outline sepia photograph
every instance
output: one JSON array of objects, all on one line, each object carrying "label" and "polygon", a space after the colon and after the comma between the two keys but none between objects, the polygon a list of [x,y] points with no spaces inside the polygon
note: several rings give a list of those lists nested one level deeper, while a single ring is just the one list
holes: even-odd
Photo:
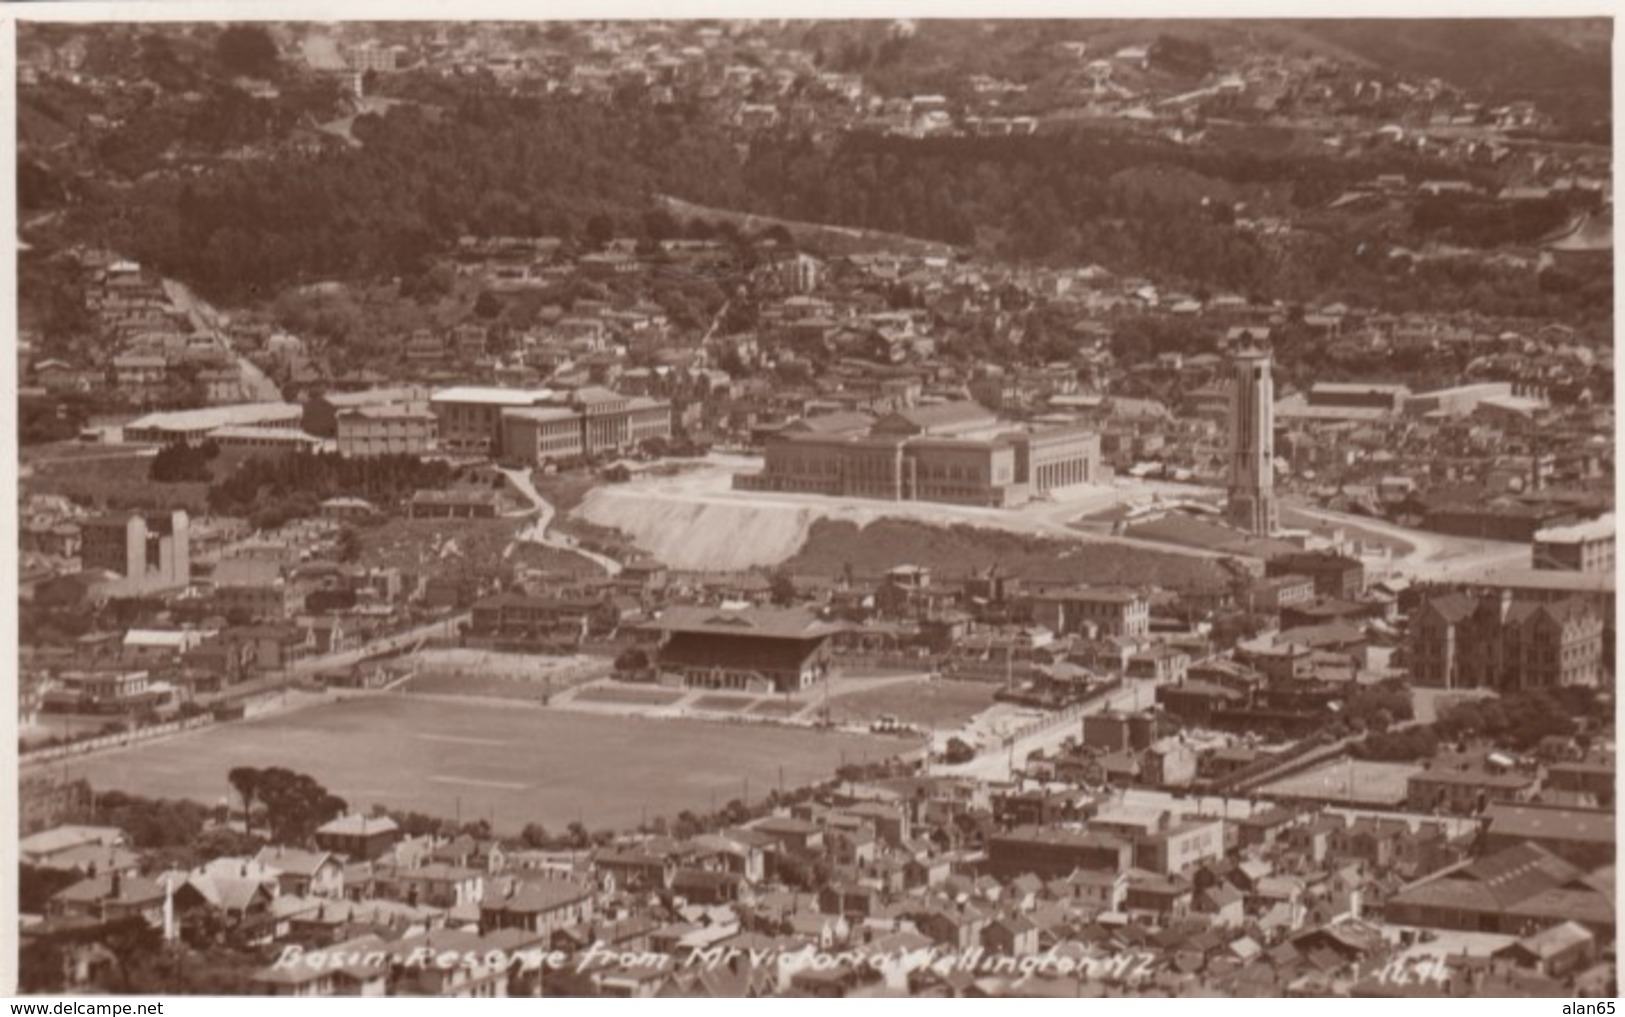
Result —
[{"label": "sepia photograph", "polygon": [[1616,994],[1613,18],[1007,18],[464,20],[214,20],[161,4],[166,20],[93,20],[30,4],[10,23],[15,246],[5,344],[14,347],[16,603],[15,816],[0,857],[16,887],[0,991],[26,997],[837,998],[1548,997],[1548,1013],[1598,1013]]}]

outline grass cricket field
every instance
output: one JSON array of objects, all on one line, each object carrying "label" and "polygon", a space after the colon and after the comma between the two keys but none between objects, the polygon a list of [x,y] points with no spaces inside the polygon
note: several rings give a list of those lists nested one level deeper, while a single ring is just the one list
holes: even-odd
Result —
[{"label": "grass cricket field", "polygon": [[719,808],[734,798],[762,799],[782,781],[786,789],[831,777],[841,762],[877,761],[913,747],[896,739],[760,724],[588,715],[508,702],[489,705],[380,695],[207,728],[196,733],[48,766],[72,777],[85,776],[98,791],[117,789],[152,797],[188,798],[214,804],[231,792],[225,775],[233,766],[282,766],[312,775],[358,810],[378,805],[470,820],[487,817],[500,832],[515,832],[531,821],[557,832],[578,819],[592,829],[633,827],[646,818]]}]

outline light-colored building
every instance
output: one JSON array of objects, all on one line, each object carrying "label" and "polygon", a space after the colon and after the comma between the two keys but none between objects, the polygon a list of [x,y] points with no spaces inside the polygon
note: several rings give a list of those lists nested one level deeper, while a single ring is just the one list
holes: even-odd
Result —
[{"label": "light-colored building", "polygon": [[1034,593],[1031,598],[1032,620],[1058,634],[1088,633],[1091,629],[1098,637],[1115,636],[1135,639],[1145,637],[1149,631],[1149,599],[1138,590],[1119,587],[1078,587],[1060,588]]},{"label": "light-colored building", "polygon": [[322,439],[293,428],[248,426],[227,426],[212,432],[208,438],[223,448],[289,453],[317,451],[323,443]]},{"label": "light-colored building", "polygon": [[339,454],[350,457],[372,457],[390,455],[423,455],[434,449],[438,428],[437,416],[428,409],[427,405],[391,404],[356,407],[340,410],[335,417],[336,444]]},{"label": "light-colored building", "polygon": [[547,389],[531,390],[465,386],[436,391],[430,398],[430,408],[438,423],[438,436],[440,444],[445,450],[464,453],[498,453],[502,438],[502,414],[507,410],[544,406],[552,402],[557,394]]},{"label": "light-colored building", "polygon": [[303,411],[298,405],[289,403],[257,403],[150,414],[128,424],[123,429],[124,441],[132,443],[171,444],[181,442],[198,445],[223,428],[242,427],[294,429],[299,426]]},{"label": "light-colored building", "polygon": [[1597,519],[1569,526],[1548,528],[1536,532],[1533,543],[1532,568],[1581,572],[1612,574],[1615,564],[1615,523],[1613,514],[1609,513]]},{"label": "light-colored building", "polygon": [[808,493],[898,501],[927,501],[995,507],[1018,505],[1057,488],[1102,481],[1099,434],[1079,426],[1040,427],[1022,431],[1000,423],[994,414],[975,403],[949,403],[898,410],[876,421],[866,434],[810,431],[783,434],[768,441],[763,471],[734,477],[737,489]]},{"label": "light-colored building", "polygon": [[643,397],[626,396],[601,388],[584,388],[539,407],[507,410],[502,414],[501,454],[506,458],[532,463],[578,455],[592,455],[629,449],[651,439],[672,437],[671,405],[667,402]]},{"label": "light-colored building", "polygon": [[186,588],[191,582],[189,531],[189,520],[185,511],[177,510],[167,515],[114,514],[80,522],[81,561],[85,569],[105,569],[123,578],[109,587],[109,596],[133,596]]},{"label": "light-colored building", "polygon": [[343,411],[365,408],[409,406],[427,413],[428,390],[419,386],[408,385],[341,392],[326,392],[309,398],[304,402],[303,429],[309,433],[329,438],[338,436],[337,418]]},{"label": "light-colored building", "polygon": [[1227,517],[1234,526],[1250,533],[1268,535],[1280,528],[1274,492],[1274,399],[1271,358],[1266,353],[1248,352],[1237,355],[1232,366],[1231,460]]}]

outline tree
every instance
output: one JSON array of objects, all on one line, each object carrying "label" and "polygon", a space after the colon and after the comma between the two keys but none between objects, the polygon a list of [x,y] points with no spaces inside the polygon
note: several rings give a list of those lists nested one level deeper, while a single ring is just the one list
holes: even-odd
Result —
[{"label": "tree", "polygon": [[353,528],[347,526],[339,531],[336,540],[336,554],[340,562],[351,563],[359,560],[363,549],[362,542],[359,532]]},{"label": "tree", "polygon": [[121,990],[130,993],[132,986],[132,973],[137,960],[155,955],[160,950],[162,942],[161,933],[142,916],[134,915],[105,923],[100,931],[99,942],[113,954],[118,964]]},{"label": "tree", "polygon": [[216,40],[215,55],[221,66],[229,72],[250,77],[270,79],[277,77],[280,69],[280,59],[277,45],[267,30],[259,25],[239,24],[225,28]]},{"label": "tree", "polygon": [[770,595],[774,604],[781,606],[788,606],[794,604],[798,598],[798,591],[792,576],[787,572],[781,570],[774,573],[770,583]]},{"label": "tree", "polygon": [[272,840],[284,844],[307,843],[313,836],[316,828],[345,812],[348,803],[332,794],[314,778],[279,767],[272,767],[261,772],[257,790],[266,807],[266,816]]},{"label": "tree", "polygon": [[547,847],[549,842],[549,837],[544,827],[537,823],[527,823],[521,831],[521,841],[527,848],[540,849]]},{"label": "tree", "polygon": [[41,915],[45,913],[52,897],[58,892],[80,881],[83,877],[80,872],[37,868],[25,863],[20,866],[18,872],[18,910],[25,914]]},{"label": "tree", "polygon": [[591,216],[586,222],[584,239],[587,245],[594,250],[601,250],[608,245],[610,241],[614,239],[615,227],[614,221],[606,215],[601,213]]},{"label": "tree", "polygon": [[473,306],[473,313],[479,318],[486,320],[492,320],[499,316],[503,309],[503,301],[492,292],[488,290],[482,290]]},{"label": "tree", "polygon": [[239,796],[243,803],[244,831],[250,830],[252,821],[252,807],[261,787],[262,773],[258,768],[245,766],[232,768],[228,773],[228,781]]}]

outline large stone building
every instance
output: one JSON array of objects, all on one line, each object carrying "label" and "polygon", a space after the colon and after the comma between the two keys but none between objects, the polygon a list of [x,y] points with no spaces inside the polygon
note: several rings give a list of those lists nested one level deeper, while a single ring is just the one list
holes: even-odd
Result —
[{"label": "large stone building", "polygon": [[806,493],[900,501],[927,501],[994,507],[1017,505],[1058,488],[1102,481],[1099,434],[1085,427],[1065,425],[1027,429],[1000,422],[994,414],[975,403],[955,402],[899,410],[879,419],[865,430],[788,429],[768,442],[762,472],[735,476],[738,489]]},{"label": "large stone building", "polygon": [[1542,603],[1514,599],[1509,591],[1484,596],[1456,593],[1430,599],[1419,606],[1411,622],[1410,650],[1412,679],[1416,685],[1444,688],[1489,688],[1503,691],[1598,684],[1603,666],[1604,623],[1593,608],[1578,598]]},{"label": "large stone building", "polygon": [[1270,357],[1266,353],[1248,352],[1236,356],[1232,369],[1231,453],[1227,517],[1233,525],[1249,533],[1268,535],[1278,530],[1278,515],[1274,492],[1274,396]]},{"label": "large stone building", "polygon": [[447,451],[488,454],[519,462],[536,463],[547,459],[618,451],[652,438],[670,438],[672,431],[670,403],[623,395],[600,388],[583,388],[575,391],[527,390],[460,386],[435,393],[429,403],[439,425],[439,443]]},{"label": "large stone building", "polygon": [[667,402],[643,397],[626,396],[601,388],[584,388],[540,407],[504,410],[501,420],[502,435],[501,448],[503,457],[532,464],[554,458],[615,452],[634,447],[647,440],[672,437],[671,405]]},{"label": "large stone building", "polygon": [[555,398],[556,393],[545,389],[530,390],[467,386],[436,391],[430,398],[430,408],[438,423],[438,436],[441,447],[449,452],[495,454],[499,452],[502,435],[502,413],[507,410],[546,405]]}]

